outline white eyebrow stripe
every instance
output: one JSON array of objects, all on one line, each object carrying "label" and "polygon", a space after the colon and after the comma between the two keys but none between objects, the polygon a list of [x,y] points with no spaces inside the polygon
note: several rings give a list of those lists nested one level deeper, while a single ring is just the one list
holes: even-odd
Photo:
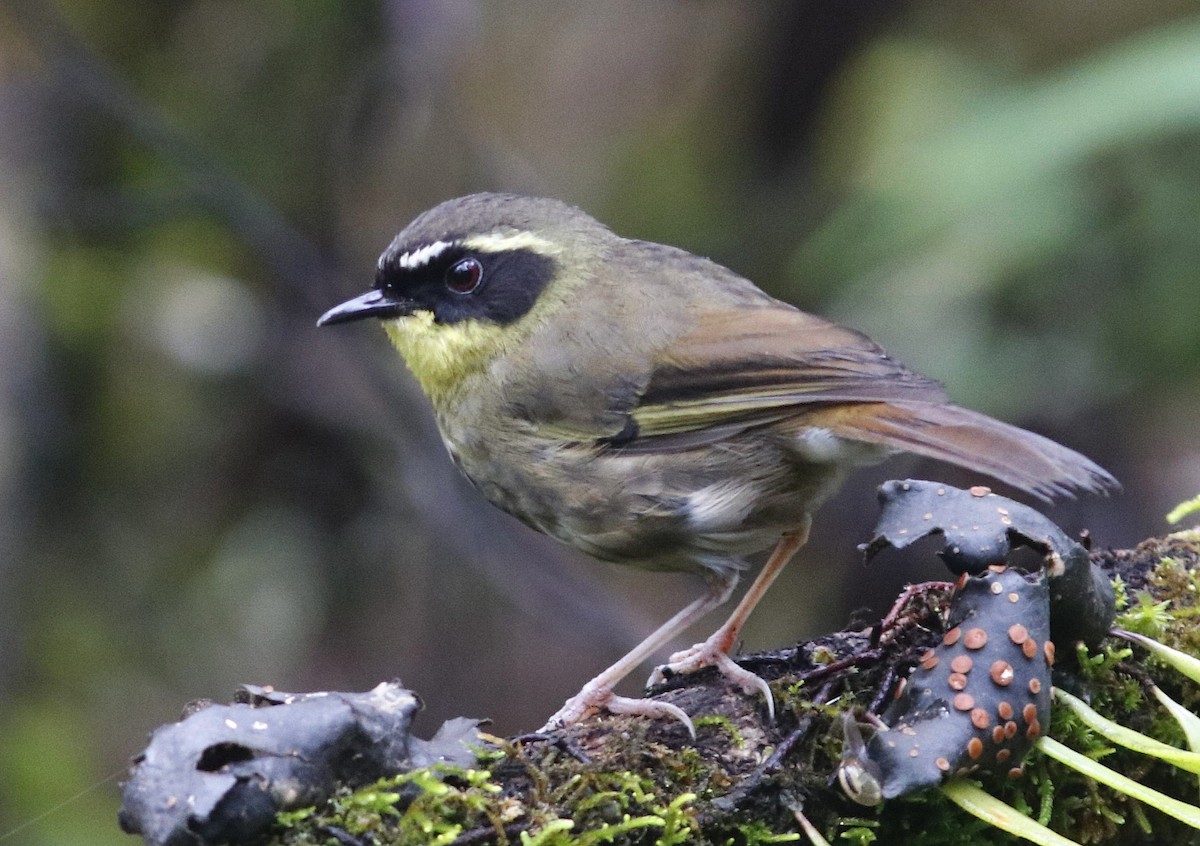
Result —
[{"label": "white eyebrow stripe", "polygon": [[413,251],[404,253],[396,260],[401,269],[413,269],[424,266],[432,260],[451,247],[454,243],[440,240],[421,247]]},{"label": "white eyebrow stripe", "polygon": [[529,232],[523,231],[504,233],[490,233],[472,236],[463,240],[462,244],[469,249],[484,252],[496,253],[511,250],[525,249],[545,255],[556,253],[558,249],[554,243]]}]

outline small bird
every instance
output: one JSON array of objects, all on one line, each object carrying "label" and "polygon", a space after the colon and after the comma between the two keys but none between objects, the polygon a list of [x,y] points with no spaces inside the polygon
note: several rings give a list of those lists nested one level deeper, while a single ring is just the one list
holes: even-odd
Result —
[{"label": "small bird", "polygon": [[550,719],[546,727],[575,723],[601,710],[677,719],[693,730],[688,714],[670,703],[616,696],[612,687],[687,627],[731,596],[749,555],[773,548],[767,562],[729,618],[706,641],[671,656],[650,680],[713,666],[741,689],[773,699],[765,682],[729,657],[746,619],[778,574],[806,541],[813,512],[833,494],[850,471],[902,451],[927,456],[995,477],[1042,500],[1119,488],[1115,478],[1087,458],[1046,438],[951,404],[939,383],[904,368],[868,337],[780,302],[722,265],[670,246],[620,237],[584,212],[558,200],[481,192],[444,202],[415,218],[381,254],[373,289],[324,313],[318,326],[377,317],[431,403],[443,441],[453,461],[489,501],[538,530],[596,558],[651,570],[692,572],[705,578],[708,590],[587,684]]}]

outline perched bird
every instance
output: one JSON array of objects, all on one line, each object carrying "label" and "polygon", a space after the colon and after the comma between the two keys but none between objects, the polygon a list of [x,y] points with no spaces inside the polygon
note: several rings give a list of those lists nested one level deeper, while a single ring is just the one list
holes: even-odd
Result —
[{"label": "perched bird", "polygon": [[685,628],[729,598],[750,554],[774,547],[763,569],[727,621],[707,640],[671,657],[651,678],[713,666],[748,693],[761,692],[772,705],[767,684],[729,658],[746,618],[780,571],[806,541],[812,514],[854,469],[899,452],[917,453],[990,475],[1043,500],[1117,488],[1116,479],[1084,456],[1043,437],[949,403],[941,385],[907,369],[867,337],[778,301],[725,267],[677,248],[620,237],[579,209],[552,199],[483,192],[445,202],[416,217],[379,258],[373,289],[324,313],[319,326],[377,317],[432,404],[442,438],[454,462],[491,502],[535,528],[600,559],[652,570],[687,571],[705,576],[709,589],[568,700],[546,725],[573,723],[600,710],[674,717],[692,729],[687,715],[673,704],[616,696],[611,688]]}]

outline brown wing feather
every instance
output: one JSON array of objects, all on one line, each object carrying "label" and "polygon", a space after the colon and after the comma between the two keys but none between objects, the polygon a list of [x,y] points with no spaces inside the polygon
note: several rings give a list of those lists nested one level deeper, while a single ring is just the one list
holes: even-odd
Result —
[{"label": "brown wing feather", "polygon": [[630,449],[649,450],[687,448],[717,441],[750,427],[767,425],[828,428],[834,435],[928,456],[983,472],[1046,500],[1082,491],[1101,491],[1120,487],[1110,474],[1083,456],[1048,439],[949,403],[939,383],[910,371],[864,335],[778,303],[751,309],[742,306],[710,309],[694,330],[674,341],[655,364],[622,444]]},{"label": "brown wing feather", "polygon": [[656,362],[633,415],[640,437],[690,432],[740,422],[750,426],[778,418],[780,411],[826,403],[908,400],[936,402],[946,398],[940,384],[907,369],[866,336],[782,304],[765,307],[710,308],[691,332],[673,341]]},{"label": "brown wing feather", "polygon": [[642,405],[715,399],[730,396],[771,396],[796,402],[904,399],[934,401],[946,398],[939,383],[908,370],[865,335],[779,303],[773,307],[710,309],[689,334],[675,340],[656,363],[642,401]]}]

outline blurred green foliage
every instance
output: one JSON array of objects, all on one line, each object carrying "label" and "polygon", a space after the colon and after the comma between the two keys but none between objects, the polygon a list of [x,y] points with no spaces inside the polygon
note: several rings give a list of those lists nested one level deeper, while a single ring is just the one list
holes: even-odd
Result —
[{"label": "blurred green foliage", "polygon": [[[867,75],[866,96],[848,95],[849,107],[840,117],[873,141],[867,149],[830,152],[831,167],[852,196],[804,241],[797,256],[797,277],[823,279],[834,292],[836,310],[854,323],[870,320],[882,295],[912,317],[904,322],[940,339],[932,354],[953,364],[941,374],[952,384],[966,385],[963,401],[1020,416],[1033,405],[1046,416],[1066,415],[1086,404],[1098,405],[1150,383],[1196,376],[1200,339],[1193,316],[1200,313],[1200,283],[1194,285],[1200,242],[1186,235],[1200,215],[1200,177],[1188,166],[1199,154],[1195,130],[1200,123],[1200,77],[1195,73],[1200,27],[1193,25],[1151,30],[1038,79],[996,77],[935,45],[878,44],[848,76]],[[1048,359],[1057,364],[1031,396],[1026,373]],[[980,372],[995,374],[972,394]],[[1186,370],[1162,368],[1171,359]],[[846,250],[852,240],[864,249]]]},{"label": "blurred green foliage", "polygon": [[[1081,503],[1055,513],[1069,530],[1090,524],[1102,543],[1127,544],[1162,528],[1159,514],[1200,488],[1200,237],[1200,19],[1187,2],[938,3],[472,4],[448,0],[180,2],[8,0],[0,5],[0,461],[0,831],[9,843],[117,843],[111,780],[43,817],[38,815],[120,769],[150,730],[195,696],[225,697],[242,680],[293,689],[364,688],[398,674],[427,700],[433,720],[460,713],[494,716],[498,733],[532,728],[577,686],[697,589],[683,580],[596,568],[491,512],[449,468],[422,402],[377,333],[314,329],[319,311],[369,284],[375,256],[409,217],[442,198],[483,189],[552,194],[586,207],[624,234],[666,241],[718,258],[786,299],[865,329],[910,364],[943,380],[961,402],[1037,428],[1096,457],[1126,482],[1125,499]],[[750,627],[748,647],[764,647],[845,623],[844,607],[883,603],[915,569],[858,571],[854,549],[874,519],[870,485],[892,474],[945,470],[892,465],[857,481],[821,517],[814,546],[776,588]]]}]

